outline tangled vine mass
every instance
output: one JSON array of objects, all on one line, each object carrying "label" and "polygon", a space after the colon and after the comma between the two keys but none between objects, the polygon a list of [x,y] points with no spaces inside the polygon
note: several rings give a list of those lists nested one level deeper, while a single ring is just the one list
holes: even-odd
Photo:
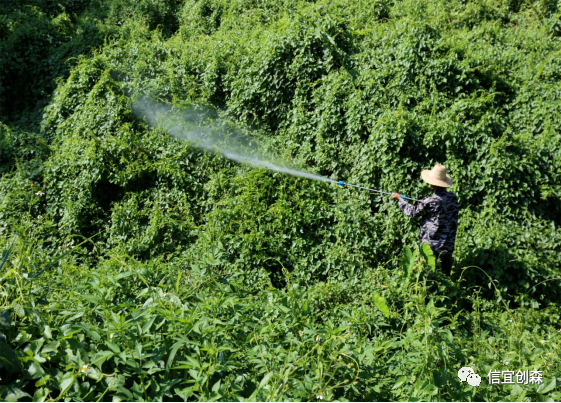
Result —
[{"label": "tangled vine mass", "polygon": [[[561,2],[554,0],[340,0],[8,0],[0,3],[0,337],[0,399],[7,401],[170,401],[444,400],[448,401],[561,400]],[[163,125],[154,125],[134,106],[143,98],[190,118],[190,130],[203,130],[231,142],[237,139],[265,154],[321,176],[421,199],[431,193],[419,173],[443,163],[452,177],[461,210],[451,277],[440,272],[429,249],[418,244],[419,220],[406,217],[389,197],[242,164],[172,135]],[[541,370],[542,382],[491,384],[489,374]],[[478,388],[461,381],[457,371],[468,366],[482,378]]]}]

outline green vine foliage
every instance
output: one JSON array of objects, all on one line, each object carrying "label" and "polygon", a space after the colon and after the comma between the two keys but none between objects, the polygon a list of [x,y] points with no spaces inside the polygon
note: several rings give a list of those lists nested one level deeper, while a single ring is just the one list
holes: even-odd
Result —
[{"label": "green vine foliage", "polygon": [[[523,341],[537,332],[552,341],[561,299],[561,35],[560,10],[556,1],[426,1],[148,0],[64,1],[22,0],[0,4],[0,242],[7,245],[16,232],[20,238],[0,274],[0,351],[7,360],[0,362],[2,399],[267,400],[353,399],[358,400],[486,400],[560,398],[554,375],[560,361],[543,354],[558,354],[558,345]],[[182,112],[198,111],[207,118],[194,122],[224,136],[240,137],[269,155],[329,178],[420,198],[430,194],[419,173],[439,162],[448,166],[460,204],[460,223],[454,257],[455,284],[434,270],[429,252],[418,244],[418,221],[406,217],[388,197],[252,167],[200,149],[150,124],[133,106],[144,96]],[[459,383],[453,371],[470,363],[482,375],[501,366],[507,354],[521,368],[548,368],[547,385],[498,390],[486,385],[477,391]]]}]

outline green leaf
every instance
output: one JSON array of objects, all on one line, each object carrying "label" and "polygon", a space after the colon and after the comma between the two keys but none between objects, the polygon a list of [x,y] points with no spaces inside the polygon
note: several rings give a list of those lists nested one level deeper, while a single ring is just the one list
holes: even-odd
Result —
[{"label": "green leaf", "polygon": [[166,371],[170,369],[178,349],[188,342],[188,340],[184,338],[184,339],[178,341],[173,345],[169,355],[168,358],[166,365]]},{"label": "green leaf", "polygon": [[95,359],[91,362],[101,367],[105,361],[113,356],[114,356],[115,352],[107,350],[103,350],[105,351],[98,352],[95,358]]},{"label": "green leaf", "polygon": [[7,329],[10,328],[11,324],[12,324],[11,317],[8,311],[4,310],[3,309],[0,313],[0,329],[3,328]]},{"label": "green leaf", "polygon": [[417,254],[415,253],[411,260],[407,269],[408,277],[410,277],[411,276],[413,272],[413,268],[416,266],[417,262]]},{"label": "green leaf", "polygon": [[409,276],[409,272],[410,264],[413,259],[413,254],[411,250],[408,246],[404,246],[403,251],[402,260],[402,264],[403,270],[407,270]]},{"label": "green leaf", "polygon": [[285,313],[287,313],[291,312],[290,308],[287,307],[283,305],[279,304],[280,305],[277,305],[279,309]]},{"label": "green leaf", "polygon": [[152,325],[155,320],[156,320],[156,315],[152,316],[143,324],[141,332],[143,333],[141,334],[146,334]]},{"label": "green leaf", "polygon": [[408,377],[402,376],[398,378],[396,382],[392,388],[392,389],[396,389],[403,385],[406,382],[407,378]]},{"label": "green leaf", "polygon": [[74,334],[78,333],[83,330],[83,327],[78,325],[73,325],[67,324],[62,326],[61,326],[60,330],[62,330],[63,334],[63,339],[71,338]]},{"label": "green leaf", "polygon": [[33,402],[43,402],[45,401],[47,397],[49,392],[46,388],[38,387],[35,391],[35,392],[32,399],[33,399]]},{"label": "green leaf", "polygon": [[48,339],[50,339],[52,338],[52,334],[51,331],[50,326],[46,325],[43,332],[44,336]]},{"label": "green leaf", "polygon": [[176,282],[176,294],[179,294],[180,282],[182,275],[183,272],[181,270],[178,274],[178,276]]},{"label": "green leaf", "polygon": [[7,385],[5,390],[7,392],[3,399],[3,401],[17,401],[22,398],[25,397],[31,398],[31,397],[28,393],[24,392],[20,389],[12,385]]},{"label": "green leaf", "polygon": [[85,328],[85,330],[87,334],[92,340],[97,341],[101,340],[101,337],[98,332],[89,328]]},{"label": "green leaf", "polygon": [[327,34],[323,32],[320,32],[320,34],[330,42],[333,46],[337,47],[337,46],[334,40]]},{"label": "green leaf", "polygon": [[35,383],[35,387],[39,388],[40,387],[44,385],[51,379],[50,375],[46,375],[48,376],[45,376],[40,379]]},{"label": "green leaf", "polygon": [[430,247],[425,241],[421,246],[421,253],[422,255],[425,259],[427,263],[433,270],[434,271],[436,267],[436,263],[434,255],[431,248]]},{"label": "green leaf", "polygon": [[433,371],[433,376],[434,382],[437,387],[441,387],[445,385],[447,383],[448,379],[448,374],[446,370],[446,368],[440,368],[440,369]]},{"label": "green leaf", "polygon": [[60,342],[58,341],[51,341],[43,347],[42,352],[42,354],[46,354],[57,350],[60,344]]},{"label": "green leaf", "polygon": [[91,303],[96,304],[99,302],[99,297],[96,296],[91,294],[83,294],[82,297],[87,301]]},{"label": "green leaf", "polygon": [[118,386],[117,389],[118,391],[126,396],[126,399],[122,399],[120,400],[125,400],[132,401],[133,399],[133,394],[126,388],[122,386]]},{"label": "green leaf", "polygon": [[60,393],[59,397],[63,395],[66,391],[70,389],[75,380],[75,378],[72,374],[68,373],[66,373],[60,383],[59,387],[61,392]]},{"label": "green leaf", "polygon": [[31,361],[27,370],[27,371],[29,375],[30,379],[37,379],[43,377],[45,374],[45,372],[39,363],[34,361]]},{"label": "green leaf", "polygon": [[512,389],[510,394],[511,398],[511,401],[523,401],[523,400],[526,395],[526,390],[523,389],[520,385],[516,384]]},{"label": "green leaf", "polygon": [[201,363],[193,357],[189,356],[188,356],[184,358],[188,361],[185,361],[179,362],[183,364],[183,365],[176,366],[171,369],[180,369],[197,368],[201,368]]},{"label": "green leaf", "polygon": [[555,389],[556,385],[556,377],[552,378],[550,382],[547,385],[545,382],[538,387],[537,392],[537,393],[542,394],[548,393],[554,389]]},{"label": "green leaf", "polygon": [[114,352],[116,353],[120,353],[120,349],[118,345],[114,343],[107,341],[106,340],[106,345]]},{"label": "green leaf", "polygon": [[6,343],[0,342],[0,369],[5,368],[9,372],[17,372],[21,369],[21,365],[17,355],[15,351]]},{"label": "green leaf", "polygon": [[261,381],[257,389],[256,389],[248,400],[251,401],[257,394],[268,382],[274,373],[270,372],[266,374]]},{"label": "green leaf", "polygon": [[388,317],[389,315],[389,310],[387,305],[384,299],[379,295],[380,294],[374,293],[373,297],[373,301],[376,307],[381,311],[384,316]]},{"label": "green leaf", "polygon": [[438,388],[434,385],[430,383],[423,388],[423,392],[430,395],[436,395],[438,392]]}]

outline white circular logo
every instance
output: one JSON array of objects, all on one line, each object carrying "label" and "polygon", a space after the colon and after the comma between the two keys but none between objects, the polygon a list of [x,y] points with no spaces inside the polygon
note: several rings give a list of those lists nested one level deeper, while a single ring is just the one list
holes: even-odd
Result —
[{"label": "white circular logo", "polygon": [[467,383],[472,386],[479,386],[481,382],[481,378],[478,374],[474,373],[470,373],[467,377]]},{"label": "white circular logo", "polygon": [[473,369],[470,367],[462,367],[458,372],[458,376],[462,383],[463,382],[467,380],[468,375],[473,374],[475,373]]}]

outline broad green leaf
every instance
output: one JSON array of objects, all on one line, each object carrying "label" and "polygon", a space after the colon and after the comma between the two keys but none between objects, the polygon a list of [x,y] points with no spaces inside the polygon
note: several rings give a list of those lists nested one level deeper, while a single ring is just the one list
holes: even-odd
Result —
[{"label": "broad green leaf", "polygon": [[172,347],[166,363],[166,370],[169,370],[171,367],[176,354],[179,349],[180,348],[188,342],[188,340],[184,338],[175,343]]},{"label": "broad green leaf", "polygon": [[142,329],[142,334],[146,334],[149,330],[152,325],[156,319],[156,315],[152,315],[154,316],[149,317],[147,321],[143,324]]},{"label": "broad green leaf", "polygon": [[433,270],[434,272],[436,265],[436,263],[434,255],[431,248],[430,247],[427,242],[423,242],[421,246],[421,253],[427,262],[427,263]]},{"label": "broad green leaf", "polygon": [[409,270],[410,264],[413,259],[413,254],[411,250],[408,246],[404,246],[403,248],[402,259],[402,267],[405,272],[406,270],[409,276]]},{"label": "broad green leaf", "polygon": [[60,344],[60,341],[52,341],[50,342],[44,346],[41,352],[42,354],[46,354],[57,350]]},{"label": "broad green leaf", "polygon": [[511,401],[524,401],[524,397],[525,397],[527,392],[520,385],[516,384],[512,389],[510,394],[511,398]]},{"label": "broad green leaf", "polygon": [[46,325],[44,328],[43,334],[47,339],[51,339],[52,338],[52,334],[51,331],[50,326]]},{"label": "broad green leaf", "polygon": [[16,387],[12,385],[7,385],[5,391],[5,395],[3,400],[8,402],[13,401],[17,401],[22,398],[27,397],[27,398],[31,398],[31,396],[27,393]]},{"label": "broad green leaf", "polygon": [[100,298],[96,296],[91,294],[82,294],[82,298],[83,298],[87,301],[91,303],[95,304],[99,303]]},{"label": "broad green leaf", "polygon": [[556,379],[554,376],[548,384],[548,382],[544,380],[544,383],[539,386],[537,390],[537,393],[542,394],[548,393],[549,392],[556,388]]},{"label": "broad green leaf", "polygon": [[389,315],[389,310],[387,305],[383,297],[376,293],[374,293],[373,296],[373,301],[376,307],[381,311],[384,316],[388,317]]},{"label": "broad green leaf", "polygon": [[34,361],[31,361],[27,370],[28,374],[31,379],[37,379],[42,377],[45,375],[45,371],[43,369],[40,364]]},{"label": "broad green leaf", "polygon": [[423,393],[435,396],[438,392],[438,388],[434,385],[430,383],[428,383],[423,389]]},{"label": "broad green leaf", "polygon": [[448,381],[448,373],[445,367],[433,371],[433,378],[434,382],[437,387],[441,387],[445,385]]},{"label": "broad green leaf", "polygon": [[51,379],[50,375],[47,375],[37,381],[34,386],[38,388],[44,385]]},{"label": "broad green leaf", "polygon": [[176,294],[179,294],[180,290],[180,282],[182,275],[183,272],[181,270],[178,274],[176,282],[176,291],[175,289]]},{"label": "broad green leaf", "polygon": [[287,313],[291,312],[290,308],[287,307],[283,305],[278,304],[280,305],[277,305],[279,309],[285,313]]},{"label": "broad green leaf", "polygon": [[78,333],[83,330],[83,327],[79,325],[73,325],[68,324],[61,326],[61,329],[63,333],[64,339],[71,338],[74,334]]},{"label": "broad green leaf", "polygon": [[5,329],[9,328],[11,325],[12,324],[11,317],[8,311],[4,310],[3,310],[1,311],[0,312],[0,329],[4,328]]},{"label": "broad green leaf", "polygon": [[407,378],[406,376],[402,376],[398,378],[396,382],[393,386],[392,389],[396,389],[403,385],[407,380]]},{"label": "broad green leaf", "polygon": [[60,395],[58,396],[61,396],[67,392],[75,381],[75,376],[70,373],[66,373],[61,380],[59,388],[60,388]]},{"label": "broad green leaf", "polygon": [[10,373],[19,372],[21,365],[16,352],[6,343],[0,342],[0,369],[4,368]]},{"label": "broad green leaf", "polygon": [[118,345],[114,343],[107,341],[105,343],[112,351],[116,353],[120,353],[121,350],[120,349]]},{"label": "broad green leaf", "polygon": [[273,374],[274,373],[270,372],[266,374],[260,382],[258,387],[253,393],[248,400],[251,401],[257,394],[269,381]]},{"label": "broad green leaf", "polygon": [[100,367],[104,364],[103,363],[116,354],[115,353],[114,351],[104,350],[105,351],[98,352],[95,357],[92,363],[95,364]]},{"label": "broad green leaf", "polygon": [[36,402],[44,402],[48,396],[49,392],[49,390],[45,388],[39,387],[35,390],[33,397],[33,401]]}]

